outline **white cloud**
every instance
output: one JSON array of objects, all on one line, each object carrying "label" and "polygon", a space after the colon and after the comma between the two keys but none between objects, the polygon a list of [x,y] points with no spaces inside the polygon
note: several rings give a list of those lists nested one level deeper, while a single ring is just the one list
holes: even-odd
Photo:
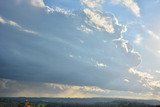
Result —
[{"label": "white cloud", "polygon": [[133,42],[138,45],[141,44],[141,43],[143,39],[141,35],[139,34],[137,34],[134,41]]},{"label": "white cloud", "polygon": [[136,0],[112,0],[112,3],[115,4],[121,4],[128,8],[131,12],[132,10],[132,13],[138,17],[140,17],[140,8],[136,2],[134,1]]},{"label": "white cloud", "polygon": [[[61,13],[67,15],[74,15],[70,10],[66,10],[62,8],[58,7],[52,7],[45,5],[44,0],[26,0],[28,2],[26,3],[30,3],[28,4],[34,7],[40,8],[44,8],[48,13],[52,13],[56,12]],[[22,3],[24,0],[16,0],[17,4]]]},{"label": "white cloud", "polygon": [[36,35],[38,35],[38,33],[34,31],[26,29],[21,26],[17,23],[11,20],[9,20],[5,19],[0,16],[0,23],[5,24],[9,24],[7,25],[12,26],[16,28],[20,31],[27,32],[25,33],[30,33]]},{"label": "white cloud", "polygon": [[122,4],[128,8],[138,17],[140,17],[140,9],[138,5],[135,1],[136,0],[121,0]]},{"label": "white cloud", "polygon": [[0,18],[0,23],[4,24],[8,24],[8,25],[16,27],[21,28],[21,26],[15,22],[10,20],[7,20],[1,17]]},{"label": "white cloud", "polygon": [[153,79],[153,76],[148,73],[144,72],[137,71],[136,69],[132,68],[131,69],[130,67],[129,72],[137,75],[140,77],[142,78],[140,79]]},{"label": "white cloud", "polygon": [[127,79],[124,79],[124,81],[128,83],[129,82],[131,82]]},{"label": "white cloud", "polygon": [[92,31],[92,30],[83,25],[80,26],[82,27],[79,27],[76,29],[82,31],[86,33],[91,33]]},{"label": "white cloud", "polygon": [[122,44],[120,45],[126,50],[127,54],[129,51],[127,43],[128,45],[128,43],[129,42],[123,39],[121,39]]},{"label": "white cloud", "polygon": [[5,24],[6,22],[1,16],[0,19],[0,23]]},{"label": "white cloud", "polygon": [[89,9],[84,9],[84,12],[92,23],[96,26],[96,28],[101,30],[101,29],[105,30],[105,31],[110,33],[114,33],[114,29],[112,21],[113,20],[109,17],[105,17],[101,15],[95,11],[93,11]]},{"label": "white cloud", "polygon": [[160,39],[159,36],[152,31],[151,30],[147,30],[147,33],[154,38],[159,40]]},{"label": "white cloud", "polygon": [[104,0],[81,0],[81,3],[86,6],[93,9],[94,8],[100,7],[103,1]]},{"label": "white cloud", "polygon": [[95,86],[83,86],[69,85],[60,84],[50,83],[45,83],[48,87],[55,88],[57,88],[61,90],[71,89],[74,90],[78,90],[92,92],[105,92],[105,90]]},{"label": "white cloud", "polygon": [[107,64],[97,62],[95,66],[102,69],[105,68],[109,67],[106,65]]},{"label": "white cloud", "polygon": [[160,80],[155,80],[153,76],[153,75],[150,74],[146,72],[142,72],[137,70],[133,68],[130,68],[129,71],[131,73],[138,76],[138,78],[139,76],[141,80],[139,81],[144,85],[142,86],[148,87],[152,90],[155,88],[160,88]]},{"label": "white cloud", "polygon": [[70,10],[66,10],[62,8],[58,7],[52,7],[52,8],[48,6],[46,6],[47,10],[48,13],[52,13],[56,12],[61,13],[65,15],[71,16],[74,15]]}]

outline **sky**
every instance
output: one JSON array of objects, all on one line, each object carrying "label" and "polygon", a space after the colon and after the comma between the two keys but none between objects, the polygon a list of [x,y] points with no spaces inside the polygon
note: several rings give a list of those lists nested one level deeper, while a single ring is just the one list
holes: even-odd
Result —
[{"label": "sky", "polygon": [[160,99],[160,29],[160,10],[160,0],[0,0],[0,97],[62,97],[79,98],[102,97],[124,98],[145,99]]}]

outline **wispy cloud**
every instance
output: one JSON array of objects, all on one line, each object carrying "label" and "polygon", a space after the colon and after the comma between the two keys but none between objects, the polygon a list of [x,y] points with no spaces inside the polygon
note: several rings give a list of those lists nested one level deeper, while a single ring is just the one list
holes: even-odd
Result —
[{"label": "wispy cloud", "polygon": [[76,29],[82,31],[84,32],[87,33],[92,33],[93,31],[89,28],[83,25],[82,25]]},{"label": "wispy cloud", "polygon": [[34,31],[27,29],[21,26],[17,23],[11,20],[9,20],[5,19],[0,16],[0,23],[3,24],[7,24],[8,25],[16,28],[20,31],[27,32],[25,33],[30,33],[36,35],[38,35],[38,33]]},{"label": "wispy cloud", "polygon": [[152,31],[148,29],[146,29],[146,31],[149,35],[158,40],[160,39],[160,37]]},{"label": "wispy cloud", "polygon": [[56,12],[61,13],[68,16],[73,16],[74,15],[70,10],[66,10],[62,8],[58,7],[52,7],[46,6],[47,11],[48,13],[52,13]]}]

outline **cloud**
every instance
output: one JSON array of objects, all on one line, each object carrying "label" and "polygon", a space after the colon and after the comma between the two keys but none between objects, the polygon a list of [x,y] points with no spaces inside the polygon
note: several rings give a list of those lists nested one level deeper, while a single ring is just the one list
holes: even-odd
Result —
[{"label": "cloud", "polygon": [[10,20],[6,20],[1,17],[0,18],[0,23],[5,24],[9,24],[7,25],[13,26],[19,28],[20,28],[22,27],[15,22]]},{"label": "cloud", "polygon": [[[0,43],[5,47],[0,47],[0,63],[2,64],[0,68],[0,77],[3,78],[17,80],[49,83],[64,84],[78,86],[94,86],[99,87],[103,89],[115,90],[120,91],[135,91],[135,88],[124,82],[124,78],[128,76],[128,68],[137,66],[141,61],[139,53],[134,51],[133,47],[129,43],[128,41],[123,38],[123,35],[126,31],[126,26],[119,24],[117,18],[111,13],[105,13],[85,7],[85,9],[81,11],[71,12],[76,15],[66,15],[61,9],[49,8],[54,11],[46,12],[48,8],[40,8],[34,7],[23,2],[17,6],[16,4],[11,5],[6,1],[1,1],[0,5],[4,5],[3,9],[7,8],[13,14],[5,14],[1,9],[0,11],[5,18],[1,18],[1,23],[7,22],[6,24],[17,28],[25,26],[32,29],[36,29],[37,32],[40,32],[41,36],[27,37],[24,35],[33,35],[32,33],[20,32],[15,31],[9,27],[3,26],[0,32],[1,36]],[[9,19],[13,19],[15,23],[8,23]],[[84,33],[87,29],[93,33]],[[27,15],[23,11],[29,11]],[[99,72],[102,71],[106,71],[106,67],[108,72]],[[82,28],[82,30],[77,30],[77,28]],[[81,40],[85,41],[83,45]],[[71,90],[66,92],[72,92]],[[102,41],[106,41],[105,43]]]},{"label": "cloud", "polygon": [[89,28],[85,27],[87,26],[82,25],[81,26],[77,28],[77,29],[86,33],[92,33],[93,31]]},{"label": "cloud", "polygon": [[141,72],[136,70],[132,68],[131,69],[130,67],[129,72],[137,75],[140,77],[142,78],[140,79],[153,79],[153,76],[148,73],[144,72]]},{"label": "cloud", "polygon": [[81,3],[89,8],[93,8],[91,9],[96,8],[100,7],[103,1],[104,0],[93,0],[95,1],[91,0],[81,0]]},{"label": "cloud", "polygon": [[71,11],[63,9],[64,8],[56,7],[52,7],[52,8],[48,6],[46,6],[47,10],[48,13],[52,13],[56,12],[61,13],[65,15],[72,16],[74,15]]},{"label": "cloud", "polygon": [[105,68],[109,67],[106,65],[107,64],[97,62],[97,64],[95,66],[102,69]]},{"label": "cloud", "polygon": [[143,85],[144,86],[150,88],[152,90],[156,89],[156,88],[160,89],[160,80],[155,80],[153,75],[150,74],[146,72],[139,71],[133,68],[130,68],[129,71],[131,73],[138,76],[139,78],[140,76],[140,81]]},{"label": "cloud", "polygon": [[129,82],[131,82],[127,79],[124,79],[124,81],[128,83]]},{"label": "cloud", "polygon": [[158,40],[160,39],[158,35],[156,35],[153,31],[149,30],[146,30],[149,35]]},{"label": "cloud", "polygon": [[0,97],[52,97],[69,98],[67,97],[74,98],[85,98],[90,97],[88,98],[95,97],[107,97],[126,98],[130,98],[139,99],[150,98],[159,99],[159,96],[149,92],[145,93],[146,92],[140,93],[135,93],[131,91],[118,91],[114,90],[102,89],[98,87],[92,86],[80,86],[60,84],[52,83],[31,82],[19,81],[17,81],[8,79],[4,79],[0,78]]},{"label": "cloud", "polygon": [[44,10],[48,13],[55,13],[53,12],[57,13],[56,12],[70,16],[68,15],[75,15],[69,10],[67,10],[57,6],[53,7],[51,7],[45,4],[43,0],[17,0],[18,1],[16,1],[18,5],[19,3],[19,6],[23,4],[28,5],[30,7],[39,8],[40,10]]},{"label": "cloud", "polygon": [[20,31],[27,32],[25,33],[30,33],[36,35],[38,35],[38,33],[34,31],[26,29],[21,26],[17,23],[11,20],[3,19],[5,18],[0,17],[0,23],[10,25],[8,26],[12,26],[16,28]]},{"label": "cloud", "polygon": [[0,82],[0,88],[1,92],[0,93],[0,97],[14,96],[15,97],[34,97],[61,97],[65,98],[69,97],[74,98],[82,98],[87,97],[94,96],[94,94],[99,93],[106,93],[110,90],[105,90],[98,87],[92,86],[82,86],[68,85],[52,83],[48,83],[34,82],[30,82],[18,81],[7,79],[2,79],[1,77]]},{"label": "cloud", "polygon": [[122,49],[120,50],[124,52],[124,56],[125,55],[129,58],[128,62],[126,59],[125,61],[125,65],[123,62],[124,65],[128,67],[131,66],[137,67],[141,62],[142,61],[141,56],[139,53],[140,52],[136,52],[133,47],[129,44],[127,40],[124,40],[123,38],[119,38],[121,39],[117,39],[113,41],[118,45],[116,47],[120,49]]},{"label": "cloud", "polygon": [[140,17],[140,8],[137,3],[137,2],[134,1],[136,0],[112,0],[112,3],[115,4],[122,4],[123,5],[131,11],[135,16]]},{"label": "cloud", "polygon": [[138,17],[140,17],[140,9],[137,3],[133,0],[121,0],[122,4],[128,8]]},{"label": "cloud", "polygon": [[114,28],[112,23],[112,19],[109,17],[104,17],[100,15],[100,14],[95,11],[93,11],[89,9],[84,9],[84,13],[86,14],[90,21],[90,22],[94,24],[96,28],[102,30],[100,29],[107,31],[105,32],[114,33]]},{"label": "cloud", "polygon": [[0,19],[0,23],[5,24],[6,22],[1,16]]}]

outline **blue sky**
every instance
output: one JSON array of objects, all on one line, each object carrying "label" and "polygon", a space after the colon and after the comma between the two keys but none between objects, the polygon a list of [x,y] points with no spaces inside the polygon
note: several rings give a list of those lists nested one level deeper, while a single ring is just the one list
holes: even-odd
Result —
[{"label": "blue sky", "polygon": [[125,98],[156,99],[160,99],[160,65],[160,41],[159,32],[160,24],[159,19],[160,15],[159,12],[160,4],[159,0],[79,0],[4,0],[0,0],[0,96],[10,96],[15,97],[19,96],[34,97],[75,97],[112,97]]}]

